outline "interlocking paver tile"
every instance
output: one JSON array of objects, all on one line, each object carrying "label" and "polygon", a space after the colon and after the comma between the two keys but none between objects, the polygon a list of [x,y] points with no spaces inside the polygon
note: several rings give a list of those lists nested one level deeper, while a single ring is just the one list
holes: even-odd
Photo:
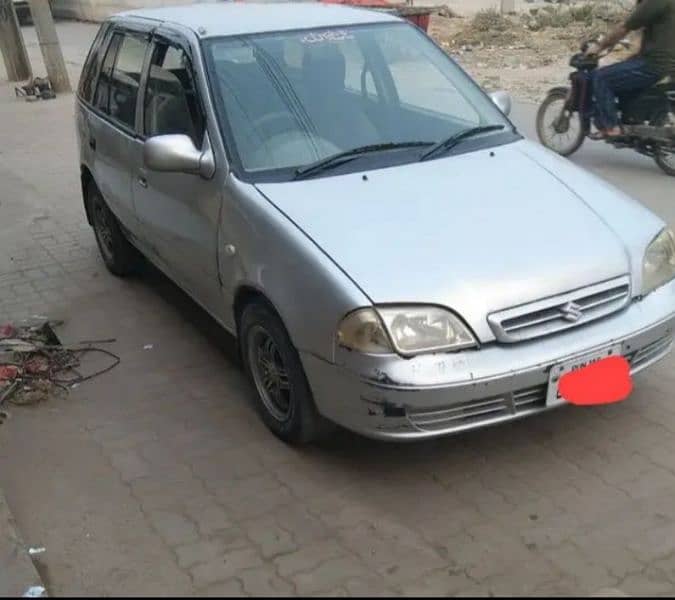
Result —
[{"label": "interlocking paver tile", "polygon": [[[301,449],[287,447],[268,433],[253,410],[251,387],[241,371],[234,341],[162,275],[148,265],[138,276],[123,280],[110,275],[100,260],[93,233],[84,220],[72,119],[73,97],[32,104],[14,99],[13,88],[0,81],[0,119],[3,145],[0,163],[0,322],[40,314],[65,321],[58,331],[64,341],[117,338],[108,348],[123,359],[117,369],[72,391],[69,396],[31,409],[11,408],[12,420],[0,429],[0,481],[26,538],[48,547],[42,558],[55,595],[182,594],[227,595],[487,595],[672,594],[675,589],[675,357],[637,377],[635,395],[620,405],[584,410],[568,408],[532,419],[449,439],[411,445],[384,445],[341,432],[324,444]],[[97,26],[59,21],[74,82]],[[40,66],[39,47],[32,28],[23,28],[32,57]],[[670,202],[661,212],[672,225],[674,213]],[[641,186],[640,197],[650,203],[650,186]],[[59,140],[57,151],[46,140]]]}]

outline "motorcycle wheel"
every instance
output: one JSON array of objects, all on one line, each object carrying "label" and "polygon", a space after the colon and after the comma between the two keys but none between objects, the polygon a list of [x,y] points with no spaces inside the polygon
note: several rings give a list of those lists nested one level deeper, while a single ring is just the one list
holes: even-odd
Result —
[{"label": "motorcycle wheel", "polygon": [[670,176],[675,177],[675,151],[671,150],[663,149],[659,149],[655,156],[655,162],[666,174]]},{"label": "motorcycle wheel", "polygon": [[[670,148],[658,147],[654,157],[656,163],[667,175],[675,177],[675,148]],[[654,115],[650,121],[650,124],[656,127],[664,127],[669,125],[670,116],[667,111],[660,111]]]},{"label": "motorcycle wheel", "polygon": [[567,100],[567,93],[561,90],[551,92],[543,102],[538,111],[536,121],[537,132],[540,142],[546,147],[563,156],[569,156],[577,152],[584,142],[586,135],[579,113],[568,113],[565,109],[565,104]]}]

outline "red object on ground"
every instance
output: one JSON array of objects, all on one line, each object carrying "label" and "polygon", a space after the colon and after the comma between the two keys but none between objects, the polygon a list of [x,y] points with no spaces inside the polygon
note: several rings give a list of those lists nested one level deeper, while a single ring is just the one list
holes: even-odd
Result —
[{"label": "red object on ground", "polygon": [[630,371],[630,365],[624,357],[616,356],[603,359],[576,371],[565,374],[560,378],[558,390],[561,396],[568,402],[575,405],[584,406],[610,404],[625,400],[631,393],[633,386]]},{"label": "red object on ground", "polygon": [[11,365],[0,366],[0,382],[9,381],[13,381],[19,374],[19,368],[15,366]]},{"label": "red object on ground", "polygon": [[318,0],[323,3],[340,4],[358,6],[365,8],[384,9],[388,12],[394,13],[408,20],[425,31],[428,31],[432,9],[424,7],[412,7],[408,6],[404,3],[393,3],[386,0]]},{"label": "red object on ground", "polygon": [[319,0],[322,2],[326,3],[351,5],[367,7],[378,7],[393,8],[397,5],[391,3],[386,0]]},{"label": "red object on ground", "polygon": [[24,368],[26,373],[33,375],[41,375],[46,373],[50,370],[50,365],[49,361],[46,357],[42,356],[35,356],[30,359],[24,363]]},{"label": "red object on ground", "polygon": [[8,323],[0,325],[0,339],[12,338],[16,335],[16,330],[12,324]]},{"label": "red object on ground", "polygon": [[430,13],[413,13],[407,14],[403,13],[400,15],[408,20],[427,33],[429,27],[430,19]]}]

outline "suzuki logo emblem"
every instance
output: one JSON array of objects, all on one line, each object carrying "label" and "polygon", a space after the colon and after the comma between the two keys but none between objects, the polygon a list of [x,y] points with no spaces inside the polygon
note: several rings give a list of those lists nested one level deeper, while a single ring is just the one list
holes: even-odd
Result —
[{"label": "suzuki logo emblem", "polygon": [[583,315],[582,309],[579,305],[574,302],[569,302],[559,309],[562,317],[566,320],[570,322],[577,322]]}]

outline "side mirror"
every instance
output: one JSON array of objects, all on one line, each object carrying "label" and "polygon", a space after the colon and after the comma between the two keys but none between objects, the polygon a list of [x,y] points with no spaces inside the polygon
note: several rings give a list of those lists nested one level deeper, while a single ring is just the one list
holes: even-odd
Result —
[{"label": "side mirror", "polygon": [[506,116],[510,115],[512,108],[512,100],[510,96],[507,92],[503,91],[498,91],[489,95],[494,103]]},{"label": "side mirror", "polygon": [[196,148],[190,136],[179,134],[153,136],[145,142],[143,150],[144,166],[150,170],[164,172],[177,172],[198,175],[206,179],[211,178],[215,172],[215,164],[209,142],[205,145],[206,150],[202,151]]}]

